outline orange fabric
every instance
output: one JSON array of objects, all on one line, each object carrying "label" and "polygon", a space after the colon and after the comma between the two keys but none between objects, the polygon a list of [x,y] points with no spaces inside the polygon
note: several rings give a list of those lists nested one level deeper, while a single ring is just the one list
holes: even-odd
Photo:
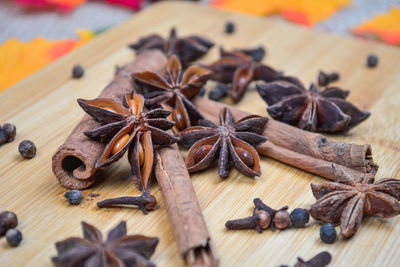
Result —
[{"label": "orange fabric", "polygon": [[376,39],[381,40],[387,43],[396,45],[400,45],[400,8],[392,8],[387,14],[379,15],[372,19],[360,25],[353,29],[353,33],[356,35],[371,38],[371,37]]},{"label": "orange fabric", "polygon": [[225,8],[233,11],[237,11],[257,15],[268,15],[276,13],[280,14],[287,19],[296,23],[307,26],[311,26],[316,23],[332,15],[337,10],[350,4],[350,0],[245,0],[247,1],[239,0],[212,0],[211,5],[218,7]]},{"label": "orange fabric", "polygon": [[77,33],[81,36],[79,40],[71,40],[51,41],[43,38],[36,38],[29,42],[24,43],[14,39],[10,39],[0,46],[0,92],[9,87],[15,83],[47,65],[56,59],[64,55],[73,49],[81,45],[91,39],[93,35],[92,33],[86,30],[81,30]]}]

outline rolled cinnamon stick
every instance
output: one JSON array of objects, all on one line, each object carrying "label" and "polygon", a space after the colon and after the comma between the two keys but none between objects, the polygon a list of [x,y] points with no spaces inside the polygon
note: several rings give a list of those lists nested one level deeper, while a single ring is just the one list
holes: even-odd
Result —
[{"label": "rolled cinnamon stick", "polygon": [[[295,167],[321,176],[331,180],[335,179],[332,163],[336,163],[338,167],[352,173],[357,177],[370,176],[374,176],[379,166],[373,161],[371,148],[370,145],[360,145],[341,142],[330,141],[323,135],[302,130],[286,124],[270,119],[263,133],[269,140],[256,148],[260,154],[270,157]],[[218,115],[220,110],[227,105],[216,102],[205,98],[197,97],[193,102],[205,118],[218,123]],[[250,114],[235,108],[229,106],[235,119],[239,119]]]},{"label": "rolled cinnamon stick", "polygon": [[155,175],[166,206],[169,219],[181,256],[185,261],[188,266],[194,266],[198,267],[203,266],[218,266],[218,259],[212,243],[193,187],[184,161],[176,144],[171,146],[158,149],[156,160]]},{"label": "rolled cinnamon stick", "polygon": [[[98,127],[100,124],[88,115],[85,115],[65,141],[57,150],[52,159],[52,170],[58,180],[64,187],[72,189],[84,189],[91,185],[95,180],[95,176],[96,172],[95,163],[106,145],[99,142],[92,140],[84,135],[84,131]],[[105,98],[109,98],[121,103],[123,95],[128,91],[132,89],[132,83],[131,74],[136,72],[149,71],[163,73],[165,70],[167,59],[161,51],[157,50],[147,50],[137,56],[133,62],[123,67],[117,69],[114,80],[104,88],[99,97]]]}]

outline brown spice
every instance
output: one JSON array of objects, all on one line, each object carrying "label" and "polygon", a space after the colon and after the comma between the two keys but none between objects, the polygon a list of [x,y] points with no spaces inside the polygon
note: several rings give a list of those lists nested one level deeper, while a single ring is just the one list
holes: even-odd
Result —
[{"label": "brown spice", "polygon": [[[358,177],[363,177],[367,174],[373,177],[378,169],[378,165],[373,161],[371,149],[370,145],[359,145],[333,141],[329,140],[323,135],[305,131],[289,125],[270,119],[266,125],[262,135],[269,140],[257,146],[257,151],[262,155],[270,157],[287,164],[318,175],[331,180],[335,179],[334,171],[332,167],[332,163],[336,163],[339,168],[347,171]],[[218,124],[218,111],[227,105],[199,97],[197,97],[192,101],[206,119]],[[250,114],[230,106],[233,116],[236,120]]]},{"label": "brown spice", "polygon": [[293,266],[296,267],[323,267],[328,265],[331,261],[332,256],[331,255],[329,252],[325,251],[324,251],[311,258],[310,260],[306,261],[299,257],[297,263]]},{"label": "brown spice", "polygon": [[201,121],[199,126],[189,128],[179,133],[180,141],[186,148],[190,148],[187,157],[186,164],[189,172],[192,173],[206,169],[218,161],[218,173],[220,177],[227,177],[229,173],[229,160],[231,159],[236,169],[248,176],[257,176],[261,175],[260,162],[258,154],[254,147],[266,141],[266,137],[260,136],[268,120],[267,118],[258,116],[250,116],[242,118],[235,122],[233,118],[232,114],[228,108],[223,108],[219,115],[219,126],[209,121]]},{"label": "brown spice", "polygon": [[108,232],[107,239],[103,241],[103,234],[95,227],[85,222],[82,222],[83,234],[83,238],[75,237],[68,238],[55,244],[58,255],[52,258],[52,262],[57,266],[61,267],[76,266],[140,266],[156,266],[150,260],[158,244],[159,239],[155,237],[148,237],[141,235],[127,235],[126,222],[122,221],[114,228]]},{"label": "brown spice", "polygon": [[18,224],[18,220],[17,216],[14,212],[8,211],[4,211],[0,213],[0,237],[2,237],[7,231],[9,229],[15,228]]},{"label": "brown spice", "polygon": [[368,118],[371,113],[361,111],[356,106],[345,100],[350,93],[337,87],[328,87],[322,90],[312,83],[308,91],[298,79],[291,77],[288,81],[277,81],[264,84],[257,84],[257,88],[260,95],[268,105],[267,110],[271,117],[275,119],[302,129],[314,132],[325,132],[334,133],[349,130]]},{"label": "brown spice", "polygon": [[227,51],[222,48],[220,50],[220,59],[206,66],[205,67],[213,71],[211,79],[225,84],[232,83],[232,89],[231,96],[233,101],[236,102],[240,101],[243,97],[249,85],[253,81],[261,80],[268,82],[275,80],[282,77],[282,73],[277,71],[273,68],[253,60],[250,56],[246,55],[246,51],[232,51],[234,52]]},{"label": "brown spice", "polygon": [[172,28],[168,37],[164,38],[159,35],[154,34],[144,37],[140,39],[135,43],[130,44],[129,47],[135,50],[137,54],[150,49],[158,49],[165,53],[168,56],[174,54],[176,54],[182,63],[186,65],[187,64],[198,59],[207,53],[210,48],[214,46],[214,43],[206,38],[195,35],[192,35],[184,37],[178,37],[175,28]]},{"label": "brown spice", "polygon": [[262,202],[258,197],[253,200],[255,207],[252,216],[244,218],[234,220],[230,220],[225,223],[225,228],[233,230],[250,229],[254,229],[260,233],[269,228],[273,231],[276,229],[283,230],[290,226],[290,219],[288,211],[288,206],[285,206],[277,210],[273,209]]},{"label": "brown spice", "polygon": [[361,225],[365,214],[376,216],[383,218],[389,218],[400,214],[400,180],[389,178],[381,179],[376,182],[370,177],[359,178],[339,169],[333,164],[337,181],[318,184],[311,184],[312,191],[314,196],[317,200],[308,210],[309,214],[315,219],[336,225],[340,224],[341,231],[341,235],[346,238],[352,237],[357,231]]},{"label": "brown spice", "polygon": [[174,55],[168,59],[166,78],[156,73],[150,72],[135,73],[131,76],[137,84],[143,89],[146,100],[146,105],[152,106],[157,105],[162,105],[163,108],[172,112],[170,119],[175,121],[176,125],[173,130],[177,132],[196,124],[202,116],[190,101],[190,99],[197,95],[209,78],[211,74],[210,70],[194,65],[190,66],[185,72],[182,72],[182,67],[178,58]]},{"label": "brown spice", "polygon": [[160,188],[171,226],[181,256],[189,266],[218,266],[218,258],[210,236],[199,204],[188,172],[178,146],[175,144],[171,146],[158,149],[156,159],[156,178]]},{"label": "brown spice", "polygon": [[[57,150],[52,159],[52,166],[53,172],[58,180],[64,187],[72,189],[83,189],[93,184],[96,178],[97,170],[95,167],[96,161],[104,150],[105,144],[91,139],[84,135],[85,130],[93,129],[100,126],[100,123],[86,114],[65,141]],[[108,98],[121,103],[124,96],[132,86],[131,74],[135,72],[148,71],[162,72],[165,68],[167,60],[165,56],[158,50],[149,50],[138,55],[134,61],[124,67],[117,70],[114,80],[107,86],[104,89],[98,98]]]}]

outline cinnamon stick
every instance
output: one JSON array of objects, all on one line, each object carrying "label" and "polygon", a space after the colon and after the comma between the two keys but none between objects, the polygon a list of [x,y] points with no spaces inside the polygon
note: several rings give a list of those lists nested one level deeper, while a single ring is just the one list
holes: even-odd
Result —
[{"label": "cinnamon stick", "polygon": [[155,174],[166,206],[169,219],[181,256],[189,266],[218,266],[218,260],[212,243],[193,187],[184,161],[176,144],[175,145],[158,149],[156,156],[156,161]]},{"label": "cinnamon stick", "polygon": [[[67,188],[74,189],[83,189],[88,187],[95,182],[96,172],[95,163],[106,145],[99,142],[92,140],[84,135],[85,130],[97,128],[101,125],[88,115],[85,115],[65,141],[57,150],[52,159],[52,170],[61,185]],[[117,68],[114,80],[104,88],[99,97],[105,98],[109,98],[121,103],[123,95],[128,91],[132,90],[132,83],[131,74],[135,72],[149,71],[156,72],[164,72],[167,60],[164,54],[158,50],[149,50],[139,54],[133,62],[121,68]]]},{"label": "cinnamon stick", "polygon": [[[270,157],[287,164],[318,175],[331,180],[335,179],[332,163],[336,163],[339,168],[351,173],[357,177],[374,176],[379,166],[373,161],[372,152],[370,145],[360,145],[341,142],[330,141],[323,135],[302,130],[286,124],[270,119],[263,133],[269,140],[257,147],[258,152],[262,155]],[[217,123],[219,111],[226,105],[205,98],[197,97],[193,102],[205,118]],[[235,108],[229,106],[235,119],[237,120],[250,114]]]}]

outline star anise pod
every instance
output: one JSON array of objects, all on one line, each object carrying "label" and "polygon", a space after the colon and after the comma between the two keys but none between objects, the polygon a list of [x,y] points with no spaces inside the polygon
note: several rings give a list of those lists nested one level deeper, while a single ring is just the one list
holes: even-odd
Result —
[{"label": "star anise pod", "polygon": [[141,235],[127,235],[126,222],[122,221],[108,233],[106,240],[103,240],[102,233],[95,227],[85,222],[82,222],[83,234],[83,238],[73,237],[66,239],[55,244],[58,255],[52,258],[54,265],[60,267],[77,267],[81,266],[92,267],[128,267],[141,266],[152,267],[156,265],[148,260],[153,254],[159,241],[157,237],[148,237]]},{"label": "star anise pod", "polygon": [[218,126],[209,121],[200,121],[200,126],[191,127],[179,133],[180,141],[186,148],[190,148],[188,152],[186,163],[189,172],[192,173],[206,169],[218,160],[218,174],[222,177],[227,177],[229,173],[229,163],[232,161],[237,170],[248,176],[259,176],[261,173],[259,156],[255,147],[268,139],[261,135],[268,120],[267,118],[254,115],[245,117],[235,122],[230,110],[225,107],[219,114],[220,125]]},{"label": "star anise pod", "polygon": [[135,43],[130,44],[129,47],[133,49],[138,53],[148,49],[158,49],[162,51],[169,56],[174,54],[178,56],[178,57],[184,65],[189,63],[198,59],[207,53],[210,48],[214,46],[213,42],[205,38],[196,35],[192,35],[184,37],[179,38],[176,33],[176,29],[172,28],[168,37],[164,38],[159,35],[155,34],[150,35],[140,39]]},{"label": "star anise pod", "polygon": [[271,67],[263,64],[254,60],[249,56],[242,52],[238,51],[229,52],[221,48],[220,51],[220,59],[209,65],[204,66],[213,71],[211,79],[225,84],[232,83],[232,88],[231,97],[234,102],[240,101],[243,97],[250,83],[253,81],[261,80],[267,82],[273,81],[283,76],[282,73],[277,71]]},{"label": "star anise pod", "polygon": [[341,131],[347,131],[360,123],[369,117],[370,113],[361,111],[356,106],[345,100],[350,92],[337,87],[327,87],[323,90],[319,89],[313,83],[307,91],[303,85],[297,78],[291,77],[284,81],[279,81],[263,84],[257,84],[258,91],[260,95],[268,105],[267,110],[271,117],[275,119],[298,127],[307,131],[329,132],[333,133]]},{"label": "star anise pod", "polygon": [[354,235],[361,225],[364,214],[387,218],[395,216],[400,213],[400,180],[391,178],[381,179],[376,182],[370,177],[366,177],[362,179],[357,179],[344,171],[337,169],[336,165],[332,165],[335,171],[336,182],[327,182],[320,184],[311,184],[312,191],[314,196],[318,200],[308,210],[310,215],[315,219],[336,225],[340,224],[341,232],[342,236],[348,238]]},{"label": "star anise pod", "polygon": [[191,102],[190,99],[197,95],[209,78],[211,74],[210,70],[194,65],[190,66],[186,71],[182,73],[182,67],[178,58],[174,55],[169,58],[167,66],[167,77],[165,78],[158,74],[149,71],[133,74],[132,76],[135,82],[143,89],[146,100],[146,104],[151,106],[156,105],[161,105],[166,109],[172,111],[170,118],[176,123],[174,129],[177,132],[198,123],[197,122],[198,120],[203,118],[201,114]]},{"label": "star anise pod", "polygon": [[[99,98],[92,100],[86,100],[78,99],[79,105],[91,116],[103,125],[96,129],[85,131],[84,134],[89,137],[108,144],[96,162],[95,167],[100,168],[107,166],[118,160],[128,151],[128,158],[135,183],[144,194],[147,194],[149,180],[153,171],[154,155],[154,146],[164,146],[171,145],[179,139],[167,133],[166,130],[171,129],[174,123],[166,119],[170,112],[162,109],[155,109],[144,113],[144,96],[133,92],[126,94],[124,99],[125,105],[122,105],[110,99]],[[147,203],[150,198],[143,198]],[[146,203],[149,209],[152,205]]]}]

